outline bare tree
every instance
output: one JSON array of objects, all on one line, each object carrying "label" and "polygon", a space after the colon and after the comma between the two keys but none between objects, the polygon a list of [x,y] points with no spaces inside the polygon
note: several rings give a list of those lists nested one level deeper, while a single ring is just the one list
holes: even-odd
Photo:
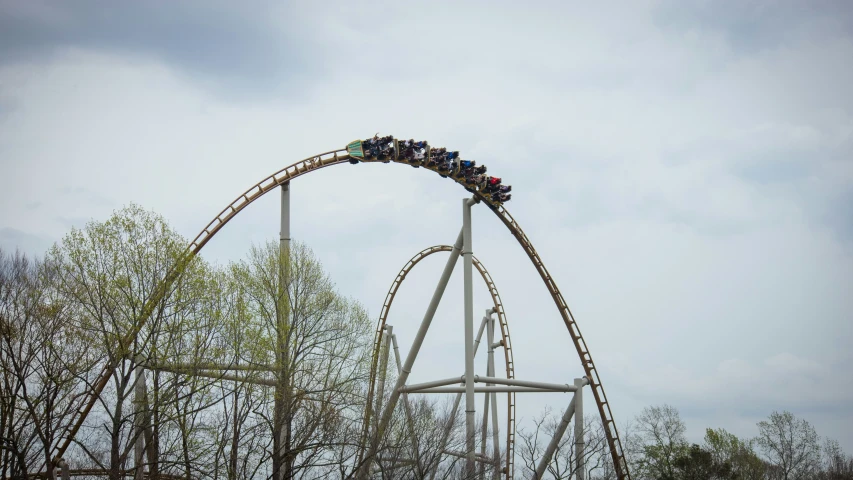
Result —
[{"label": "bare tree", "polygon": [[[553,437],[561,421],[562,412],[553,412],[548,406],[541,415],[532,419],[532,429],[521,429],[518,435],[519,441],[517,454],[521,457],[526,475],[533,476],[548,444]],[[584,417],[584,461],[586,478],[604,478],[609,462],[609,452],[605,434],[600,419],[593,415]],[[555,479],[567,479],[577,476],[579,464],[576,457],[574,429],[568,429],[559,442],[546,471]]]},{"label": "bare tree", "polygon": [[25,475],[44,466],[46,475],[53,475],[52,450],[59,440],[58,436],[79,406],[83,391],[82,384],[76,380],[89,371],[91,356],[68,317],[68,308],[57,295],[53,283],[55,270],[46,262],[30,262],[25,256],[17,254],[9,258],[0,250],[0,363],[3,373],[0,401],[0,451],[3,459],[2,474]]},{"label": "bare tree", "polygon": [[786,411],[781,413],[774,411],[767,420],[758,423],[759,434],[756,441],[769,464],[778,470],[779,477],[783,480],[803,480],[813,478],[819,470],[820,464],[820,451],[819,438],[814,428],[805,419],[798,419],[791,413]]},{"label": "bare tree", "polygon": [[853,480],[853,456],[845,454],[836,440],[832,439],[826,439],[822,450],[823,456],[823,461],[822,470],[819,476],[819,480]]},{"label": "bare tree", "polygon": [[[438,479],[465,478],[464,463],[462,456],[465,446],[465,433],[463,412],[459,409],[454,416],[451,408],[453,402],[449,397],[444,400],[433,399],[420,395],[410,395],[411,423],[402,404],[395,409],[388,426],[385,430],[377,451],[377,458],[373,465],[374,476],[385,480],[408,479]],[[484,463],[484,476],[491,479],[495,465]],[[391,392],[385,392],[386,401]],[[394,384],[394,378],[389,381]]]}]

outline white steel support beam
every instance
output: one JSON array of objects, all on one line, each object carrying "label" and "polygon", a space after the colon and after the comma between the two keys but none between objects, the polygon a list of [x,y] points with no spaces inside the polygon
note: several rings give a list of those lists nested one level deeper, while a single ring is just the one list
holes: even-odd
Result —
[{"label": "white steel support beam", "polygon": [[576,476],[577,480],[584,480],[585,473],[584,448],[585,450],[584,429],[583,398],[583,386],[589,383],[587,379],[574,379],[577,390],[575,394],[575,411],[574,415],[575,421],[574,429],[575,441],[575,454],[577,471]]},{"label": "white steel support beam", "polygon": [[[577,402],[580,398],[578,393],[584,386],[588,384],[588,380],[584,378],[582,379],[576,379],[575,383],[578,387],[578,392],[575,393],[558,426],[534,474],[533,479],[538,480],[542,478],[547,467],[551,460],[556,449],[564,434],[573,415],[575,414]],[[579,421],[576,415],[575,422]],[[580,421],[582,424],[582,419]]]},{"label": "white steel support beam", "polygon": [[569,404],[550,442],[537,467],[532,478],[536,480],[542,479],[545,471],[552,458],[555,451],[573,416],[576,402],[574,394]]},{"label": "white steel support beam", "polygon": [[381,438],[391,419],[392,414],[401,393],[401,388],[405,385],[414,363],[449,280],[461,251],[463,242],[463,232],[460,232],[448,259],[432,298],[403,366],[396,385],[382,414],[378,430],[371,440],[369,448],[357,475],[358,479],[366,479],[371,469],[371,465],[378,449]]},{"label": "white steel support beam", "polygon": [[[452,456],[460,458],[467,458],[467,455],[463,452],[459,452],[448,450],[444,450],[443,453]],[[479,454],[475,454],[475,461],[480,462],[487,463],[491,463],[492,459],[482,456]]]},{"label": "white steel support beam", "polygon": [[464,288],[465,377],[466,417],[466,477],[470,479],[474,478],[476,474],[475,465],[475,403],[474,380],[473,345],[474,336],[473,315],[473,264],[471,207],[476,201],[463,198],[463,247],[462,254],[463,258]]},{"label": "white steel support beam", "polygon": [[61,480],[70,480],[71,475],[70,474],[70,467],[65,460],[61,458],[57,463],[57,465],[61,470]]},{"label": "white steel support beam", "polygon": [[[451,412],[450,417],[440,442],[439,451],[444,451],[453,427],[460,403],[464,392],[460,391],[456,397]],[[475,356],[481,342],[481,338],[483,334],[486,325],[484,319],[478,331],[478,333],[474,343],[474,352]],[[431,480],[435,478],[440,462],[440,458],[438,455],[430,476]],[[459,378],[464,384],[464,376]]]},{"label": "white steel support beam", "polygon": [[[412,443],[414,460],[417,462],[418,472],[422,478],[423,477],[422,466],[420,459],[419,445],[417,439],[417,433],[415,429],[414,419],[407,393],[401,393],[402,397],[409,428]],[[402,371],[402,365],[396,335],[391,333],[391,328],[389,325],[388,333],[390,337],[393,346],[398,376]]]},{"label": "white steel support beam", "polygon": [[[493,444],[495,467],[493,477],[496,480],[500,478],[500,449],[497,404],[497,395],[494,391],[485,395],[491,395],[492,411],[491,410],[492,426]],[[495,320],[491,314],[488,316],[489,324],[489,344],[490,346],[488,354],[488,374],[491,378],[495,376],[494,348]]]},{"label": "white steel support beam", "polygon": [[286,182],[281,185],[281,214],[280,223],[281,227],[280,232],[280,246],[282,250],[289,248],[291,239],[290,226],[290,197],[289,182]]},{"label": "white steel support beam", "polygon": [[273,443],[273,465],[272,480],[283,480],[288,469],[283,465],[288,434],[284,419],[286,407],[290,401],[289,396],[290,386],[284,373],[290,354],[283,333],[289,328],[290,310],[286,298],[287,292],[290,252],[290,200],[289,181],[281,184],[279,266],[278,279],[278,304],[276,310],[276,345],[274,365],[279,369],[278,376],[275,380],[275,393],[273,419],[273,430],[278,429],[278,434]]},{"label": "white steel support beam", "polygon": [[146,407],[144,404],[146,400],[146,379],[145,370],[142,365],[141,359],[137,357],[137,363],[135,369],[134,398],[134,433],[136,436],[134,443],[134,480],[143,480],[144,472],[144,418]]},{"label": "white steel support beam", "polygon": [[[492,394],[488,393],[484,395],[484,407],[482,416],[482,420],[480,446],[480,455],[485,456],[486,452],[486,448],[490,407],[490,402]],[[487,316],[482,319],[487,326],[487,345],[489,345],[486,361],[486,372],[489,377],[494,376],[491,361],[493,357],[493,349],[491,346],[494,334],[492,320]],[[479,476],[481,480],[485,479],[485,465],[480,463]],[[491,384],[486,385],[491,387]]]},{"label": "white steel support beam", "polygon": [[475,383],[487,383],[499,385],[519,386],[546,389],[550,389],[556,391],[574,392],[578,389],[575,385],[565,384],[556,384],[541,382],[513,379],[508,379],[490,376],[484,377],[476,376],[475,374],[474,379]]},{"label": "white steel support beam", "polygon": [[[389,325],[385,327],[386,333],[380,355],[380,368],[378,374],[378,386],[375,409],[376,413],[381,411],[384,398],[385,381],[387,376],[387,368],[390,346],[390,340],[392,333],[393,327]],[[374,432],[376,432],[378,428],[378,420],[376,416],[374,416]]]},{"label": "white steel support beam", "polygon": [[[574,393],[573,387],[570,391],[567,386],[559,389],[498,385],[497,385],[495,386],[474,386],[474,393],[484,393],[488,392],[503,393],[513,392],[520,393]],[[438,387],[411,391],[404,387],[401,392],[417,394],[445,393],[467,393],[466,386],[448,386],[444,387]]]},{"label": "white steel support beam", "polygon": [[455,377],[416,384],[403,386],[401,391],[412,393],[422,390],[432,388],[456,384],[462,382],[464,385],[465,379],[464,375],[459,377]]}]

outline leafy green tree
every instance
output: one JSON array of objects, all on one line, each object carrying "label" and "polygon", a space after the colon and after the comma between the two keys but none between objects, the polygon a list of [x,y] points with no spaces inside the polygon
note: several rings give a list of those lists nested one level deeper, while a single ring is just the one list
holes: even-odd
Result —
[{"label": "leafy green tree", "polygon": [[271,410],[262,414],[268,419],[273,442],[271,453],[273,478],[291,479],[310,470],[314,476],[333,465],[329,460],[357,440],[357,427],[363,405],[365,381],[368,375],[372,327],[366,312],[358,302],[341,296],[309,247],[296,243],[283,253],[277,243],[270,242],[260,247],[253,247],[247,260],[233,265],[231,271],[234,281],[241,286],[251,328],[260,332],[254,343],[266,353],[265,363],[270,366],[275,380]]},{"label": "leafy green tree", "polygon": [[676,459],[689,453],[689,449],[685,436],[686,427],[681,419],[677,409],[669,405],[646,407],[637,418],[636,423],[637,433],[642,442],[642,454],[636,462],[640,477],[666,480],[676,478]]},{"label": "leafy green tree", "polygon": [[[163,218],[132,204],[116,212],[105,222],[91,222],[81,229],[74,229],[48,253],[48,260],[57,266],[57,288],[70,309],[81,338],[100,356],[101,364],[118,366],[109,372],[111,383],[98,400],[100,408],[88,419],[87,441],[76,441],[77,445],[95,465],[108,470],[111,480],[118,480],[130,462],[139,437],[149,415],[143,410],[131,404],[143,362],[160,357],[157,352],[171,349],[158,341],[164,329],[181,328],[182,319],[193,314],[208,269],[200,259],[192,260],[185,271],[164,295],[158,294],[167,275],[183,256],[186,241],[171,229]],[[133,342],[125,342],[127,335],[140,320],[148,320]],[[155,380],[154,403],[168,404],[159,391]],[[143,319],[144,307],[151,300],[156,306],[147,319]],[[155,413],[149,416],[157,423],[159,408],[154,404]],[[155,451],[153,469],[156,474],[157,455]],[[186,340],[189,334],[178,336]],[[148,442],[156,446],[157,439]]]},{"label": "leafy green tree", "polygon": [[670,478],[681,480],[728,480],[733,478],[731,474],[731,465],[727,462],[720,463],[716,462],[712,453],[700,447],[699,445],[694,444],[684,451],[674,460],[675,476]]},{"label": "leafy green tree", "polygon": [[715,463],[719,465],[729,465],[731,469],[731,478],[735,480],[760,480],[766,477],[766,465],[754,451],[755,440],[744,441],[723,429],[709,429],[705,432],[704,447],[712,456]]}]

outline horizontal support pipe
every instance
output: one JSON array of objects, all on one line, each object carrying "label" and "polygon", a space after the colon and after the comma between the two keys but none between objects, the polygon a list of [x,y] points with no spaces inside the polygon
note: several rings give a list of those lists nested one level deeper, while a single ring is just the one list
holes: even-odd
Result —
[{"label": "horizontal support pipe", "polygon": [[213,370],[228,371],[260,371],[273,372],[277,371],[273,367],[265,365],[222,364],[210,363],[143,363],[143,368],[154,370],[181,371]]},{"label": "horizontal support pipe", "polygon": [[392,463],[393,465],[385,468],[386,470],[396,468],[403,466],[408,466],[413,465],[417,462],[414,460],[408,459],[380,458],[377,461],[385,463]]},{"label": "horizontal support pipe", "polygon": [[464,376],[459,376],[446,379],[438,380],[417,384],[409,385],[401,387],[400,392],[413,392],[424,389],[444,386],[464,382]]},{"label": "horizontal support pipe", "polygon": [[[107,477],[112,472],[108,469],[99,469],[94,468],[90,469],[77,469],[69,470],[69,476]],[[42,472],[32,473],[23,478],[31,479],[42,479],[49,480],[53,477],[47,472],[42,470]],[[159,473],[159,477],[163,480],[184,480],[186,476],[172,475],[163,473]],[[129,469],[127,470],[119,470],[117,474],[121,477],[133,478],[136,469]],[[144,478],[149,478],[149,472],[143,472]],[[10,477],[3,477],[3,480],[6,480]]]},{"label": "horizontal support pipe", "polygon": [[481,377],[475,375],[475,383],[488,383],[500,385],[520,386],[545,389],[549,389],[557,391],[562,391],[573,392],[577,390],[577,386],[566,384],[555,384],[515,379],[509,379],[493,377]]},{"label": "horizontal support pipe", "polygon": [[200,371],[188,372],[184,370],[166,368],[162,366],[154,367],[145,367],[157,371],[163,371],[177,374],[211,379],[216,380],[234,381],[242,383],[258,385],[272,386],[276,386],[276,381],[271,379],[261,378],[254,378],[250,377],[224,374],[217,372]]},{"label": "horizontal support pipe", "polygon": [[[476,461],[488,464],[495,464],[495,460],[480,454],[475,454],[475,459]],[[448,455],[453,456],[460,458],[467,458],[465,453],[447,450],[445,449],[443,453]]]},{"label": "horizontal support pipe", "polygon": [[[571,393],[575,390],[569,390],[568,387],[562,387],[562,389],[551,389],[530,387],[510,386],[485,386],[481,387],[475,387],[475,393],[484,393],[488,392],[503,393],[513,392],[520,393],[533,393],[537,392],[546,393],[550,392],[559,393]],[[453,386],[451,387],[441,387],[431,388],[414,391],[410,391],[406,389],[401,390],[401,392],[422,394],[431,393],[457,393],[466,391],[464,386]]]}]

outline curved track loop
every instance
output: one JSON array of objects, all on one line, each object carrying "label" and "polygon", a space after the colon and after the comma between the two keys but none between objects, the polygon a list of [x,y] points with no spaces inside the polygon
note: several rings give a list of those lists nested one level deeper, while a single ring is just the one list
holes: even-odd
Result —
[{"label": "curved track loop", "polygon": [[[366,438],[371,414],[371,409],[378,368],[378,359],[385,326],[391,305],[402,282],[413,268],[422,260],[435,253],[452,251],[453,247],[448,245],[437,245],[423,250],[412,257],[400,271],[392,283],[382,307],[375,334],[374,351],[364,422],[362,438]],[[486,284],[492,299],[494,310],[497,316],[504,348],[506,372],[508,380],[514,378],[514,363],[510,336],[506,316],[499,293],[489,273],[476,256],[472,256],[473,264],[480,274]],[[505,451],[507,455],[506,464],[506,478],[513,478],[514,463],[515,429],[515,392],[508,392],[507,442]]]},{"label": "curved track loop", "polygon": [[[188,265],[210,239],[229,221],[247,206],[265,194],[279,186],[309,172],[329,166],[348,162],[350,158],[344,148],[310,157],[284,168],[269,176],[246,191],[218,214],[198,235],[143,306],[141,313],[125,336],[120,340],[119,351],[129,354],[134,340],[160,300],[166,295]],[[542,278],[562,316],[574,344],[591,387],[604,428],[617,477],[621,480],[631,478],[611,410],[594,363],[574,318],[566,302],[538,254],[519,225],[503,206],[494,204],[480,193],[473,190],[449,176],[485,203],[497,215],[519,242]],[[70,445],[86,417],[96,403],[121,358],[117,357],[106,364],[93,387],[92,394],[64,434],[64,440],[57,449],[54,461],[58,461]],[[365,163],[379,163],[375,160],[353,159]],[[393,160],[394,162],[409,165],[403,161]],[[436,171],[424,166],[424,170]]]}]

